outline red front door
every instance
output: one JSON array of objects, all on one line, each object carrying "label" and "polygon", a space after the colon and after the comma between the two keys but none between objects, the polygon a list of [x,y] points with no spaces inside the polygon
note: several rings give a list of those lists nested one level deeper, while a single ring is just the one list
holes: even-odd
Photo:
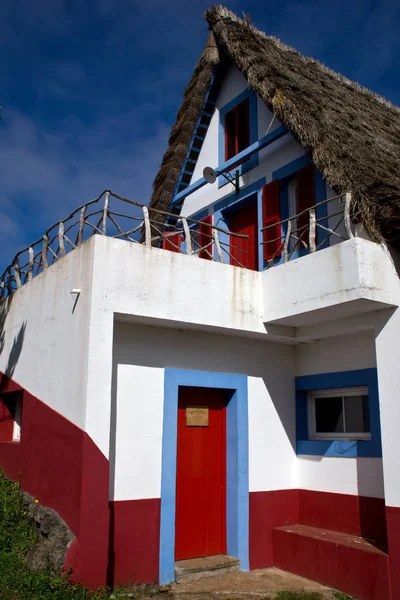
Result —
[{"label": "red front door", "polygon": [[254,270],[258,270],[258,222],[257,199],[255,198],[249,202],[246,202],[244,206],[237,211],[233,212],[229,217],[229,228],[231,232],[241,234],[247,235],[248,239],[230,236],[230,244],[231,248],[230,252],[232,257],[230,261],[232,265],[240,266],[240,264],[244,267]]},{"label": "red front door", "polygon": [[223,390],[200,388],[183,387],[179,389],[178,412],[177,472],[176,481],[176,515],[175,560],[180,560],[226,553],[226,397]]}]

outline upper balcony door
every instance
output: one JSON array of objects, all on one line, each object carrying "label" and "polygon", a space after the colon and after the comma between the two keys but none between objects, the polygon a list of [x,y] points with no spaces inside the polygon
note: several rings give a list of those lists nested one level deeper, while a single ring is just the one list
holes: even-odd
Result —
[{"label": "upper balcony door", "polygon": [[229,213],[228,219],[229,225],[229,230],[234,233],[241,234],[248,236],[247,238],[240,238],[231,236],[230,241],[231,264],[237,266],[241,265],[246,268],[253,270],[258,270],[259,261],[258,260],[258,221],[257,198],[255,194],[250,200],[240,204],[238,209]]}]

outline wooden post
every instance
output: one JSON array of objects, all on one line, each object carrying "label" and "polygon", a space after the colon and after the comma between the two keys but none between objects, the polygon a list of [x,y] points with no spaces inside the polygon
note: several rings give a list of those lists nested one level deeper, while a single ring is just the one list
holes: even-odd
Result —
[{"label": "wooden post", "polygon": [[102,235],[106,235],[107,216],[108,212],[109,202],[109,192],[106,192],[105,197],[104,207],[103,209],[102,228]]},{"label": "wooden post", "polygon": [[186,254],[188,255],[192,255],[192,247],[190,231],[186,218],[182,217],[182,223],[185,236],[186,248]]},{"label": "wooden post", "polygon": [[290,239],[291,231],[291,220],[289,220],[287,226],[287,230],[284,243],[284,262],[286,263],[288,260],[288,251]]},{"label": "wooden post", "polygon": [[309,212],[309,249],[310,253],[312,253],[316,251],[316,218],[315,209],[311,209]]},{"label": "wooden post", "polygon": [[145,244],[147,247],[151,247],[151,229],[149,217],[149,214],[147,206],[143,206],[142,209],[144,218],[145,234]]},{"label": "wooden post", "polygon": [[84,227],[86,214],[86,206],[83,206],[80,213],[80,218],[79,227],[76,244],[77,246],[81,244],[83,240]]},{"label": "wooden post", "polygon": [[32,276],[34,265],[34,252],[32,247],[29,247],[28,251],[29,253],[29,264],[27,274],[28,281],[30,281],[32,280]]},{"label": "wooden post", "polygon": [[218,236],[218,232],[213,227],[212,233],[217,252],[219,259],[221,263],[225,263],[225,261],[220,244]]},{"label": "wooden post", "polygon": [[47,255],[48,243],[48,237],[46,233],[43,237],[42,247],[41,258],[42,264],[44,269],[48,267]]},{"label": "wooden post", "polygon": [[352,239],[354,237],[353,233],[351,229],[350,210],[351,200],[351,194],[352,193],[348,192],[345,195],[345,201],[344,216],[345,228],[349,239]]},{"label": "wooden post", "polygon": [[64,234],[64,223],[60,221],[59,226],[58,237],[59,249],[60,257],[65,256]]},{"label": "wooden post", "polygon": [[14,276],[16,283],[18,289],[22,287],[20,275],[19,260],[17,257],[13,262]]}]

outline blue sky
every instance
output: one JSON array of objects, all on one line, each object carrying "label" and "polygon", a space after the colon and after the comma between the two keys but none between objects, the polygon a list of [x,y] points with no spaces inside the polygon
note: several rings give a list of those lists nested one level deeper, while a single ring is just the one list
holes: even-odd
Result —
[{"label": "blue sky", "polygon": [[[1,240],[0,271],[11,261],[17,251],[39,237],[47,227],[67,215],[77,206],[95,197],[106,188],[144,203],[149,201],[152,181],[159,166],[182,95],[207,36],[207,27],[202,15],[210,3],[202,0],[146,0],[3,0],[0,19],[1,75],[0,103],[3,107],[0,125],[0,232]],[[400,3],[396,0],[300,0],[231,0],[227,6],[236,13],[248,12],[256,26],[386,97],[395,104],[400,105],[400,35]]]}]

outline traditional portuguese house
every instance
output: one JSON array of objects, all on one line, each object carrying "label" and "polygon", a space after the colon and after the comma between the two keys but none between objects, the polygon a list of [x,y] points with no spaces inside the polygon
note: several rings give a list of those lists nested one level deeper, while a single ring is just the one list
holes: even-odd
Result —
[{"label": "traditional portuguese house", "polygon": [[41,502],[57,511],[76,537],[65,556],[73,578],[93,587],[131,581],[170,583],[188,560],[212,556],[243,571],[274,566],[328,585],[364,600],[400,599],[400,287],[398,265],[400,214],[400,109],[257,29],[224,8],[216,5],[205,13],[210,34],[184,95],[148,208],[108,191],[81,208],[16,257],[1,279],[1,372],[0,463],[5,473]]}]

